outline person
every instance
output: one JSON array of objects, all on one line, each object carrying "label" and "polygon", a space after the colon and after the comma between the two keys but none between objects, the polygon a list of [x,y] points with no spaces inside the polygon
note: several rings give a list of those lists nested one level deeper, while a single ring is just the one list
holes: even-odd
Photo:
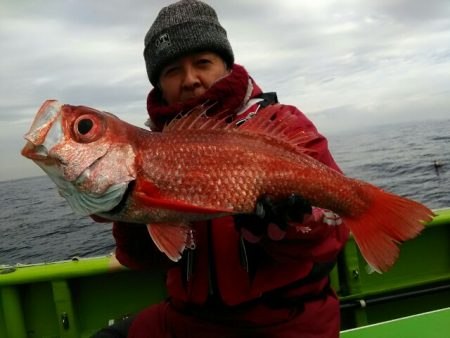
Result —
[{"label": "person", "polygon": [[[254,214],[229,216],[191,224],[195,230],[196,248],[186,250],[178,263],[171,263],[153,244],[144,226],[116,222],[113,226],[113,234],[116,241],[116,256],[120,263],[135,270],[166,267],[168,299],[145,309],[134,317],[128,331],[129,337],[339,337],[339,300],[330,286],[329,275],[338,254],[346,242],[349,232],[338,216],[328,211],[311,206],[297,194],[279,202],[261,195]],[[340,172],[329,151],[326,140],[304,114],[293,106],[278,104],[276,94],[263,92],[246,70],[234,62],[234,55],[225,30],[221,25],[214,9],[205,3],[197,0],[181,0],[161,9],[145,37],[144,55],[148,76],[153,88],[147,97],[148,124],[153,131],[158,132],[181,112],[187,112],[205,102],[212,103],[208,115],[226,111],[237,129],[249,119],[258,119],[258,111],[276,103],[278,117],[294,113],[297,117],[292,133],[300,129],[312,133],[316,137],[306,145],[312,157]]]}]

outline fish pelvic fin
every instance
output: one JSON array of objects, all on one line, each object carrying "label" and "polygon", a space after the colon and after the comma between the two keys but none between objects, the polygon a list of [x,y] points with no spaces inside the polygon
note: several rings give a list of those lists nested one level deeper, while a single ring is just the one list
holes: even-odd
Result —
[{"label": "fish pelvic fin", "polygon": [[153,241],[160,251],[166,254],[169,259],[175,262],[179,261],[181,259],[183,251],[187,248],[191,249],[195,249],[194,231],[190,226],[183,223],[158,223],[154,224],[148,224],[147,227],[148,232]]},{"label": "fish pelvic fin", "polygon": [[385,272],[391,268],[399,257],[399,244],[415,237],[424,229],[424,223],[431,221],[434,214],[430,209],[419,203],[384,191],[372,185],[364,186],[373,201],[369,209],[358,217],[342,217],[349,227],[358,246],[363,256],[373,270],[380,273]]}]

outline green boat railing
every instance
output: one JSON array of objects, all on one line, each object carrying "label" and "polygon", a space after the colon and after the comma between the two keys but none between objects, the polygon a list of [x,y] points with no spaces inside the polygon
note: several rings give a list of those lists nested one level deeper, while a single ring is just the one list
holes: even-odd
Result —
[{"label": "green boat railing", "polygon": [[[25,337],[88,337],[97,330],[124,316],[135,313],[152,304],[163,300],[166,296],[163,271],[135,272],[122,267],[113,256],[91,258],[75,258],[69,261],[28,265],[0,266],[0,337],[20,338]],[[450,307],[450,209],[435,210],[436,215],[419,237],[403,244],[399,260],[391,270],[384,274],[370,273],[354,241],[350,239],[339,258],[337,266],[331,273],[332,285],[337,291],[341,301],[341,315],[342,337],[438,337],[423,331],[429,325],[444,325],[450,333],[450,310],[442,310]],[[422,335],[392,334],[393,330],[408,332],[422,332]],[[422,331],[415,327],[416,319],[424,322]]]},{"label": "green boat railing", "polygon": [[339,260],[339,265],[332,276],[334,285],[338,292],[343,307],[341,312],[343,329],[357,327],[450,306],[450,209],[435,210],[436,216],[432,221],[428,223],[425,230],[415,239],[402,244],[399,260],[389,272],[382,274],[368,272],[367,265],[360,253],[353,239],[350,239],[345,247]]}]

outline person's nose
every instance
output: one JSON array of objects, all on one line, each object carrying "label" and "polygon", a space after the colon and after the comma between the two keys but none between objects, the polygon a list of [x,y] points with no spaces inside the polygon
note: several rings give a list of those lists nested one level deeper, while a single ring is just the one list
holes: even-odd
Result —
[{"label": "person's nose", "polygon": [[183,87],[186,89],[195,89],[195,88],[200,86],[201,82],[198,72],[192,67],[186,67],[185,69],[183,81]]}]

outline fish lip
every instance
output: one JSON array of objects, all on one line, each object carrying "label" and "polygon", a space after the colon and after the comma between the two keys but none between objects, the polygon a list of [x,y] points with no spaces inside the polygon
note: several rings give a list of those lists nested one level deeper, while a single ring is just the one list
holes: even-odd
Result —
[{"label": "fish lip", "polygon": [[27,141],[27,142],[21,151],[22,156],[23,156],[30,159],[34,161],[44,161],[46,160],[48,156],[46,151],[45,150],[43,154],[41,151],[43,149],[28,140]]},{"label": "fish lip", "polygon": [[42,145],[37,146],[28,141],[27,143],[21,151],[22,156],[23,156],[33,161],[37,164],[41,163],[40,164],[48,166],[57,165],[58,161],[54,158],[49,156],[46,147]]},{"label": "fish lip", "polygon": [[61,113],[63,105],[56,100],[47,100],[42,105],[39,110],[28,132],[23,136],[27,141],[37,146],[43,143],[45,139],[47,134],[54,122],[58,117]]},{"label": "fish lip", "polygon": [[[26,143],[21,152],[22,156],[26,157],[36,162],[55,163],[55,159],[49,158],[49,153],[51,146],[58,142],[62,135],[62,133],[55,139],[55,132],[51,133],[55,124],[60,118],[63,105],[55,100],[48,100],[43,103],[35,117],[29,130],[24,136]],[[60,130],[61,126],[59,125],[56,131]],[[49,132],[50,134],[50,140],[49,137]]]}]

